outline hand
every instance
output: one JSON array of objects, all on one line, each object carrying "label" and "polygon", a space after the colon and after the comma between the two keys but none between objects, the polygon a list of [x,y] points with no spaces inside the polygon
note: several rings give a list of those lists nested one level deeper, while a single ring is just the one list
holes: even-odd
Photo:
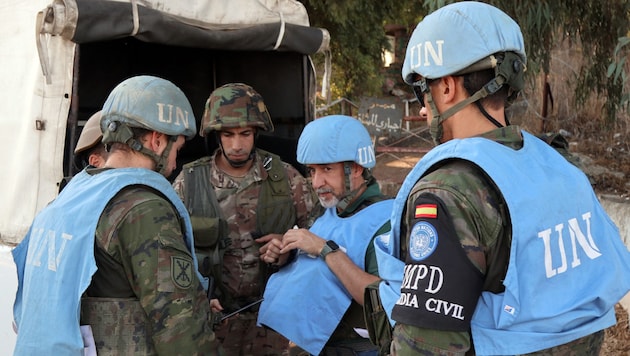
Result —
[{"label": "hand", "polygon": [[283,246],[279,253],[287,253],[296,248],[301,250],[313,256],[319,256],[327,240],[325,240],[306,229],[291,229],[284,234],[282,241]]},{"label": "hand", "polygon": [[223,311],[223,308],[221,304],[218,299],[211,299],[209,303],[211,308],[211,311],[214,313],[218,313]]},{"label": "hand", "polygon": [[221,319],[223,315],[222,310],[223,312],[223,308],[218,299],[211,299],[209,302],[211,308],[213,329],[219,326],[223,326],[227,325],[228,321],[229,320],[225,320],[221,321]]},{"label": "hand", "polygon": [[289,253],[282,254],[280,251],[282,247],[282,235],[278,234],[269,234],[254,240],[259,243],[264,244],[259,250],[261,260],[267,263],[279,265],[284,265],[288,261]]}]

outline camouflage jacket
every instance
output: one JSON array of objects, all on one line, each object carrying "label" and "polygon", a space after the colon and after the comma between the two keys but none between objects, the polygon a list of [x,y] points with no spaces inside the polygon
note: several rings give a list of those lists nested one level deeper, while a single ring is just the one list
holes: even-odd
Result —
[{"label": "camouflage jacket", "polygon": [[[144,321],[144,325],[135,325],[135,329],[142,328],[147,337],[148,354],[183,355],[216,354],[219,346],[211,327],[209,304],[203,288],[193,270],[180,268],[188,263],[192,264],[192,257],[184,242],[181,221],[174,207],[161,195],[149,188],[141,186],[133,186],[124,189],[111,200],[100,217],[96,232],[95,259],[99,268],[86,292],[86,299],[92,301],[102,298],[106,301],[118,301],[116,310],[144,311],[136,314],[142,316],[136,322]],[[121,325],[104,325],[101,334],[107,334],[109,329],[114,337],[120,337]],[[102,322],[111,321],[115,324],[116,318],[106,314],[95,316]],[[126,350],[112,350],[116,353],[133,353],[134,345],[125,345]],[[82,319],[96,317],[83,314]]]},{"label": "camouflage jacket", "polygon": [[[225,251],[223,261],[222,286],[233,299],[239,301],[239,305],[243,304],[250,300],[257,299],[262,295],[267,278],[264,264],[260,259],[259,249],[261,245],[253,240],[263,235],[258,230],[256,216],[259,197],[263,181],[268,178],[268,173],[263,166],[263,160],[258,149],[254,158],[254,164],[246,176],[237,181],[216,167],[216,157],[222,153],[219,148],[211,158],[203,158],[198,161],[210,166],[210,183],[213,187],[223,217],[227,222],[231,243]],[[302,175],[293,167],[282,161],[288,179],[297,220],[292,224],[301,227],[306,227],[310,211],[314,204],[314,197],[310,185]],[[180,197],[185,200],[186,189],[183,171],[174,180],[173,186]]]}]

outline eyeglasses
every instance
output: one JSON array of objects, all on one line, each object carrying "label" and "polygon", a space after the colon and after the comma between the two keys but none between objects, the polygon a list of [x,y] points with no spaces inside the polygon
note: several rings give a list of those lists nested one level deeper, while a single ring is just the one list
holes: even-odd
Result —
[{"label": "eyeglasses", "polygon": [[434,80],[426,79],[420,79],[420,80],[413,82],[411,85],[415,95],[418,101],[422,107],[425,107],[424,97],[424,93],[425,94],[430,92],[429,84]]}]

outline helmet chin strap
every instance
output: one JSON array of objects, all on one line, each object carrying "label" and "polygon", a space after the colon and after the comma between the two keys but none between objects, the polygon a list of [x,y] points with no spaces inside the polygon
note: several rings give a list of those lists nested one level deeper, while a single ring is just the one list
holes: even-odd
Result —
[{"label": "helmet chin strap", "polygon": [[161,155],[156,154],[154,151],[150,150],[143,146],[138,151],[150,157],[154,161],[155,165],[154,171],[161,174],[161,175],[166,176],[166,170],[168,166],[168,157],[173,146],[173,144],[177,138],[172,135],[167,142],[166,146],[164,150]]},{"label": "helmet chin strap", "polygon": [[[476,101],[475,103],[478,108],[485,117],[498,128],[504,127],[504,126],[489,114],[481,104],[480,101]],[[509,121],[506,115],[504,118],[506,125],[510,125]]]},{"label": "helmet chin strap", "polygon": [[336,206],[339,211],[344,211],[352,201],[354,201],[358,195],[359,190],[368,183],[365,180],[360,186],[353,190],[351,190],[350,176],[351,174],[351,168],[352,162],[344,162],[345,189],[345,192],[339,197],[339,201]]},{"label": "helmet chin strap", "polygon": [[175,141],[177,140],[177,136],[169,136],[165,149],[161,155],[156,154],[155,152],[145,147],[140,140],[134,138],[133,131],[126,125],[119,125],[115,131],[119,138],[118,142],[126,143],[130,148],[147,156],[154,161],[155,165],[154,171],[155,171],[165,176],[168,163],[168,157]]},{"label": "helmet chin strap", "polygon": [[430,128],[430,133],[436,145],[440,145],[443,133],[442,123],[469,104],[475,102],[483,115],[497,127],[504,127],[498,121],[488,114],[486,110],[482,106],[479,100],[498,91],[506,81],[501,75],[493,79],[471,96],[465,99],[451,107],[443,113],[439,113],[433,100],[431,92],[426,93],[427,97],[426,101],[430,108],[433,116]]},{"label": "helmet chin strap", "polygon": [[247,159],[240,161],[235,161],[230,159],[226,154],[221,144],[220,143],[222,154],[223,156],[230,165],[231,166],[235,168],[239,168],[245,166],[249,161],[253,160],[255,155],[255,151],[253,149],[250,153],[247,158]]}]

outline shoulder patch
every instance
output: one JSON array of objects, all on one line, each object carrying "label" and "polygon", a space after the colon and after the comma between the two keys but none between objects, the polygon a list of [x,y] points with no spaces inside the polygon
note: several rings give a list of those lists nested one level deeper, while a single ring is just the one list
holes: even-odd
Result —
[{"label": "shoulder patch", "polygon": [[174,284],[178,287],[182,289],[187,289],[191,287],[193,278],[193,263],[192,259],[179,256],[171,256],[171,278]]},{"label": "shoulder patch", "polygon": [[413,260],[418,261],[424,260],[434,252],[438,244],[438,236],[437,231],[433,225],[426,221],[420,221],[414,225],[411,231],[409,241],[409,254]]},{"label": "shoulder patch", "polygon": [[437,204],[419,204],[421,205],[417,205],[416,204],[414,217],[417,219],[420,218],[427,218],[436,219],[437,217]]}]

